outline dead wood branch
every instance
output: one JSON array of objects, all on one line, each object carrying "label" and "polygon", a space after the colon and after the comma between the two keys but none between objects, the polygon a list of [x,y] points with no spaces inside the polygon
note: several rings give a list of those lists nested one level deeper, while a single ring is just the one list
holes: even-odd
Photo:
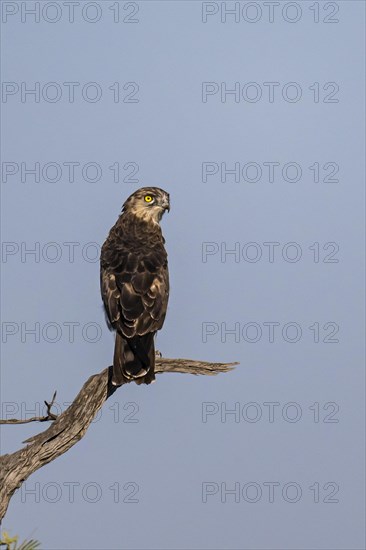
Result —
[{"label": "dead wood branch", "polygon": [[[37,421],[43,422],[50,420],[54,422],[44,431],[26,440],[27,446],[11,454],[7,454],[0,457],[0,520],[4,517],[11,497],[20,486],[33,472],[52,461],[67,451],[83,437],[96,414],[110,396],[118,389],[111,384],[112,368],[108,367],[101,372],[90,377],[85,383],[71,405],[57,417],[50,411],[56,396],[56,391],[50,403],[45,402],[47,407],[47,417],[35,417],[26,421],[13,419],[1,423],[16,424]],[[183,359],[174,359],[156,358],[155,373],[174,372],[198,375],[214,375],[232,370],[237,363],[213,363]]]},{"label": "dead wood branch", "polygon": [[55,401],[56,396],[57,392],[55,391],[53,396],[51,402],[44,401],[47,408],[47,415],[39,417],[33,417],[29,419],[5,419],[7,420],[0,419],[0,424],[23,424],[38,421],[38,422],[53,421],[57,419],[57,415],[56,415],[50,411]]}]

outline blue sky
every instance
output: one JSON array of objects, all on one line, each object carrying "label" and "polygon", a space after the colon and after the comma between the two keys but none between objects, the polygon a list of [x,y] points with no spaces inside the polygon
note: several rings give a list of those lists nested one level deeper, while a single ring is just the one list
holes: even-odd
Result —
[{"label": "blue sky", "polygon": [[[171,295],[167,318],[156,344],[164,356],[241,362],[234,372],[214,377],[165,374],[149,387],[128,386],[113,394],[83,439],[66,454],[34,474],[13,497],[3,526],[12,533],[39,539],[44,549],[364,549],[364,163],[364,3],[356,1],[278,3],[164,1],[114,2],[107,0],[70,6],[62,2],[2,2],[2,368],[2,417],[32,417],[57,388],[57,407],[63,411],[89,376],[111,364],[114,340],[105,323],[99,289],[98,252],[126,197],[138,187],[156,185],[171,193],[171,211],[162,221],[169,256]],[[34,424],[2,428],[1,452],[11,452],[45,426]]]}]

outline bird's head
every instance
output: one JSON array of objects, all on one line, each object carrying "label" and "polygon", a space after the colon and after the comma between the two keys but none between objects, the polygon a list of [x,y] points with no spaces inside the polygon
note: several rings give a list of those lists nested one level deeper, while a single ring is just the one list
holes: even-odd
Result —
[{"label": "bird's head", "polygon": [[137,190],[127,199],[123,205],[123,212],[134,215],[147,222],[159,223],[166,210],[170,211],[170,201],[169,194],[161,188],[153,187],[145,187]]}]

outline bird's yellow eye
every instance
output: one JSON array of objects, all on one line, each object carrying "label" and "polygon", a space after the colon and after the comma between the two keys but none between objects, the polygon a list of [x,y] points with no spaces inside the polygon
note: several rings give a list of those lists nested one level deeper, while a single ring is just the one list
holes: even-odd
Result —
[{"label": "bird's yellow eye", "polygon": [[145,202],[149,203],[153,201],[153,197],[150,195],[146,195],[144,198]]}]

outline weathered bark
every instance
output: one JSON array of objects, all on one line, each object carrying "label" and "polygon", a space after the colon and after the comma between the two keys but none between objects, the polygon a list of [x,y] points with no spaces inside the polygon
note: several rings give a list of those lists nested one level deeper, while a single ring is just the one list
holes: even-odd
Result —
[{"label": "weathered bark", "polygon": [[[26,440],[27,446],[11,454],[7,454],[0,457],[0,520],[4,517],[11,497],[15,491],[31,474],[67,451],[83,437],[96,414],[106,401],[118,388],[111,385],[112,367],[104,369],[101,373],[92,376],[87,380],[73,402],[62,414],[54,418],[50,410],[53,401],[48,405],[48,413],[47,417],[31,419],[40,421],[53,420],[52,424],[45,431]],[[155,373],[171,372],[186,373],[197,375],[213,375],[231,370],[236,363],[211,363],[186,359],[170,359],[156,358]],[[12,420],[4,423],[18,423]]]}]

